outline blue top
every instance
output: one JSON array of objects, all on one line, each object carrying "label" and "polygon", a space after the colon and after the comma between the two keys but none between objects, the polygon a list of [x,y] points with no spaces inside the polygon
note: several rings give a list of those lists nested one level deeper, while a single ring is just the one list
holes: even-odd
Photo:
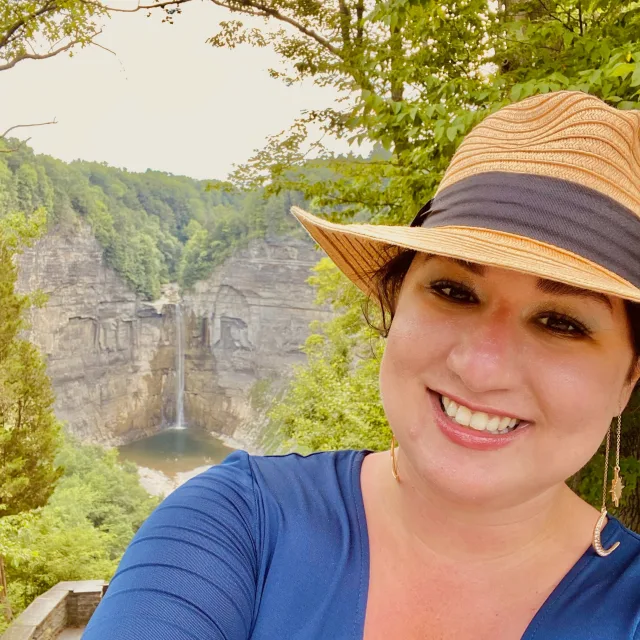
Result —
[{"label": "blue top", "polygon": [[[361,464],[368,451],[347,450],[312,454],[259,457],[238,451],[178,488],[157,507],[133,538],[104,597],[87,627],[82,640],[362,640],[369,576],[368,537],[360,481]],[[618,539],[622,544],[609,558],[600,558],[590,548],[561,581],[530,624],[522,640],[640,640],[640,537],[611,516],[601,536],[605,548]]]}]

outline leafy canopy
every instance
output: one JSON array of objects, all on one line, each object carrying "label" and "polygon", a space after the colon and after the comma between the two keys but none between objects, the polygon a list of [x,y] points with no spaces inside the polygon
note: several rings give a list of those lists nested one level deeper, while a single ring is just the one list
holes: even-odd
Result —
[{"label": "leafy canopy", "polygon": [[100,33],[98,21],[108,13],[101,3],[82,0],[11,0],[0,4],[0,71],[11,69],[17,64],[26,60],[46,59],[68,51],[71,56],[75,46],[83,47],[93,43],[93,39]]},{"label": "leafy canopy", "polygon": [[[291,205],[306,203],[299,193],[286,191],[266,198],[262,190],[245,193],[231,191],[222,183],[198,180],[157,171],[134,173],[97,163],[79,161],[68,164],[48,156],[37,155],[23,144],[9,154],[0,154],[0,218],[6,217],[8,229],[14,228],[15,221],[8,221],[13,211],[22,211],[29,215],[41,207],[45,211],[48,228],[56,227],[66,233],[74,234],[81,224],[88,224],[104,249],[105,260],[141,295],[149,299],[158,298],[162,284],[177,280],[185,287],[190,287],[196,280],[208,277],[213,269],[237,248],[254,238],[266,235],[299,232],[288,212]],[[16,148],[8,140],[3,148]]]}]

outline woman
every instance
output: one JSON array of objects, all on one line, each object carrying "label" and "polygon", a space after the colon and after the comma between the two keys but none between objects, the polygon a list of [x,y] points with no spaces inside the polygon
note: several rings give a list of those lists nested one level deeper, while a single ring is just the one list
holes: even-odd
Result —
[{"label": "woman", "polygon": [[[349,278],[379,302],[392,317],[380,373],[381,397],[394,437],[391,452],[347,451],[260,457],[237,452],[175,491],[156,509],[134,538],[83,637],[87,640],[136,639],[295,639],[618,640],[640,638],[640,538],[606,513],[606,497],[618,501],[623,484],[616,465],[611,490],[606,480],[601,513],[576,496],[565,484],[593,455],[628,402],[640,375],[640,324],[635,303],[640,302],[640,112],[618,111],[582,92],[558,92],[530,98],[491,114],[464,139],[431,202],[409,227],[331,224],[297,209],[294,214]],[[617,466],[620,442],[619,423],[611,445]]]}]

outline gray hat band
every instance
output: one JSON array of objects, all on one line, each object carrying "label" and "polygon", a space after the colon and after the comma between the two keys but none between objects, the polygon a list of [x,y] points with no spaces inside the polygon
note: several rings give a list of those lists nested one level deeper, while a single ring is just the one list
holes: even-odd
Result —
[{"label": "gray hat band", "polygon": [[486,172],[462,179],[436,195],[431,204],[429,214],[420,226],[427,228],[446,226],[463,226],[492,229],[527,237],[570,251],[606,268],[640,288],[640,219],[630,210],[604,194],[576,183],[552,177],[506,172]]}]

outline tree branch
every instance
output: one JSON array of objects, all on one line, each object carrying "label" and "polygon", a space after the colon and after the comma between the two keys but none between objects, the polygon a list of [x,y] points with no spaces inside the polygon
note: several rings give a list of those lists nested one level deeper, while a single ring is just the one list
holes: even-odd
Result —
[{"label": "tree branch", "polygon": [[356,29],[357,27],[356,36],[356,41],[360,47],[362,44],[364,32],[363,26],[364,8],[364,0],[358,0],[356,8]]},{"label": "tree branch", "polygon": [[0,139],[5,139],[9,132],[15,129],[21,128],[50,125],[51,124],[57,124],[57,121],[54,117],[54,121],[39,123],[23,124],[13,125],[0,135]]},{"label": "tree branch", "polygon": [[349,9],[344,0],[339,0],[340,25],[341,33],[343,41],[347,46],[350,44],[351,40],[350,28],[351,24],[351,13]]},{"label": "tree branch", "polygon": [[56,10],[55,1],[51,0],[38,10],[20,19],[10,27],[8,28],[5,36],[0,41],[0,49],[4,48],[10,41],[12,37],[19,29],[25,25],[26,21],[39,17],[49,12]]},{"label": "tree branch", "polygon": [[192,1],[190,0],[167,0],[150,5],[141,5],[139,2],[136,8],[130,9],[126,9],[115,7],[107,6],[93,0],[80,0],[85,4],[96,6],[99,6],[109,12],[123,12],[130,13],[137,12],[141,10],[148,10],[162,8],[172,5],[176,5],[177,6]]},{"label": "tree branch", "polygon": [[27,139],[20,141],[18,145],[12,148],[0,149],[0,153],[13,153],[17,151],[23,146],[27,144],[31,139],[31,137],[27,138]]},{"label": "tree branch", "polygon": [[[70,49],[81,42],[80,40],[74,40],[64,46],[44,54],[36,54],[24,53],[17,56],[12,60],[6,63],[0,65],[0,71],[2,71],[10,69],[20,62],[26,59],[31,59],[40,60],[50,58]],[[97,35],[101,32],[98,32],[94,35]]]},{"label": "tree branch", "polygon": [[[53,121],[40,123],[24,124],[15,125],[6,130],[3,134],[0,135],[0,139],[6,139],[7,135],[13,130],[19,128],[31,127],[48,125],[53,124],[57,124],[57,120],[55,118]],[[18,151],[21,147],[25,145],[29,142],[31,138],[26,138],[28,139],[20,141],[18,145],[14,147],[4,149],[0,149],[0,153],[12,153]]]},{"label": "tree branch", "polygon": [[292,26],[297,30],[314,40],[328,51],[337,57],[342,58],[342,54],[340,50],[333,45],[325,38],[313,30],[310,29],[300,22],[288,16],[273,8],[259,2],[249,0],[243,1],[243,7],[235,7],[218,0],[209,0],[215,5],[234,11],[242,13],[244,6],[253,8],[261,12],[264,17],[272,18],[288,24]]},{"label": "tree branch", "polygon": [[546,5],[543,0],[538,0],[538,3],[542,6],[546,13],[548,17],[557,21],[561,23],[564,28],[573,33],[573,29],[563,21],[563,20],[553,13],[551,11]]},{"label": "tree branch", "polygon": [[[307,27],[300,22],[261,2],[249,0],[244,0],[237,5],[229,4],[220,0],[209,0],[214,4],[233,12],[243,13],[261,17],[272,18],[290,25],[300,32],[314,40],[329,52],[338,57],[342,58],[340,50],[330,43],[331,42],[315,31]],[[138,4],[138,6],[132,9],[124,9],[101,5],[106,11],[129,12],[136,12],[142,10],[149,10],[167,7],[173,5],[177,6],[193,0],[162,0],[164,1],[149,5]],[[90,0],[83,0],[87,4],[97,4]],[[252,8],[259,13],[251,11]]]}]

